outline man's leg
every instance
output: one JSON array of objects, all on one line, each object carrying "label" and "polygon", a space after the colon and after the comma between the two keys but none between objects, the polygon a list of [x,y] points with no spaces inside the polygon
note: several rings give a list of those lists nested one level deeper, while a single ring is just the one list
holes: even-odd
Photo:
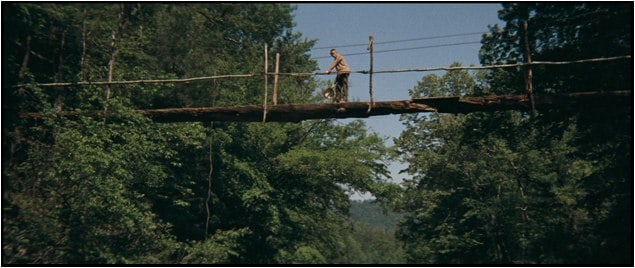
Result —
[{"label": "man's leg", "polygon": [[349,75],[348,73],[342,75],[342,100],[346,102],[348,102],[348,83]]},{"label": "man's leg", "polygon": [[343,98],[343,78],[341,74],[339,74],[336,76],[335,89],[335,102],[340,102]]}]

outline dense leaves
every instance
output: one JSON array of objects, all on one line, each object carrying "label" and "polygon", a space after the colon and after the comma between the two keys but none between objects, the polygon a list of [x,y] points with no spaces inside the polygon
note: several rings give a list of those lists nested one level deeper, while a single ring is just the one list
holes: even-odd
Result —
[{"label": "dense leaves", "polygon": [[370,227],[392,231],[396,230],[397,223],[402,219],[403,215],[396,213],[381,206],[381,204],[375,200],[354,200],[351,204],[350,213],[352,218],[357,221],[364,223]]},{"label": "dense leaves", "polygon": [[[398,238],[404,242],[408,261],[415,263],[542,263],[551,264],[574,263],[632,263],[632,180],[631,175],[632,163],[632,103],[603,103],[599,101],[594,107],[558,107],[552,110],[540,110],[536,118],[525,112],[474,113],[467,115],[409,115],[401,117],[407,127],[396,143],[403,157],[409,164],[406,171],[414,176],[404,184],[405,190],[400,208],[407,214],[398,231]],[[632,51],[632,15],[632,6],[594,3],[559,4],[504,4],[499,16],[507,24],[502,28],[496,24],[484,37],[481,58],[482,64],[525,62],[523,22],[528,21],[528,34],[533,60],[558,61],[627,55]],[[632,60],[601,63],[540,67],[534,69],[533,85],[537,93],[630,89],[632,85]],[[486,73],[450,72],[442,76],[426,75],[410,93],[414,96],[513,94],[524,92],[524,69],[499,69]]]},{"label": "dense leaves", "polygon": [[[77,82],[183,78],[228,74],[256,74],[262,71],[263,44],[268,44],[271,63],[276,52],[282,54],[281,72],[314,72],[318,66],[307,54],[314,42],[293,31],[293,6],[286,4],[185,3],[3,3],[2,156],[2,264],[272,264],[374,263],[547,264],[632,264],[632,103],[600,103],[588,107],[570,106],[539,110],[535,118],[527,111],[472,113],[467,115],[411,114],[402,116],[406,129],[389,149],[380,136],[368,132],[363,121],[314,120],[296,124],[260,123],[154,123],[134,111],[149,108],[245,105],[262,103],[262,77],[220,79],[185,83],[43,87],[37,83]],[[483,39],[480,55],[482,64],[527,62],[524,43],[528,43],[533,61],[564,61],[632,54],[632,4],[579,3],[511,3],[502,5],[499,15],[506,25],[493,25]],[[553,66],[534,66],[532,84],[537,94],[632,89],[632,60]],[[424,76],[411,91],[412,97],[427,97],[525,93],[523,68],[471,73],[458,70]],[[396,231],[371,227],[349,217],[351,192],[370,192],[385,209],[394,204],[403,216]],[[316,78],[284,76],[279,79],[279,103],[316,103]],[[389,182],[387,164],[396,155],[406,162],[409,176],[400,187]],[[60,111],[94,110],[96,117],[62,117]],[[43,119],[29,122],[18,117],[21,112],[40,112]]]},{"label": "dense leaves", "polygon": [[[34,83],[182,78],[228,74],[258,73],[262,70],[262,48],[266,42],[271,49],[269,55],[282,54],[281,72],[312,72],[317,66],[306,53],[314,43],[291,30],[293,6],[285,4],[156,4],[150,3],[70,4],[3,3],[3,53],[3,153],[3,264],[76,263],[111,264],[138,263],[210,264],[217,263],[319,263],[354,262],[352,250],[359,243],[352,238],[348,214],[350,190],[376,192],[380,197],[397,188],[386,185],[388,153],[383,140],[375,134],[368,134],[362,121],[341,125],[334,121],[316,121],[299,124],[193,123],[155,124],[134,111],[146,108],[257,104],[262,103],[262,78],[239,78],[182,84],[140,84],[120,86],[38,87]],[[319,82],[312,78],[282,77],[280,81],[280,103],[314,102],[313,93]],[[97,110],[107,117],[62,117],[59,111]],[[41,112],[44,118],[36,122],[20,120],[19,112]]]}]

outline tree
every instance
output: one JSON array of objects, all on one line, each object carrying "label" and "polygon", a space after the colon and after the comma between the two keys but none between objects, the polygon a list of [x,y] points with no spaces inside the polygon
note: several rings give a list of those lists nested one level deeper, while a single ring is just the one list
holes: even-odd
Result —
[{"label": "tree", "polygon": [[[226,123],[183,123],[155,124],[134,110],[161,107],[195,107],[262,103],[262,81],[258,79],[234,79],[200,83],[98,87],[41,88],[33,84],[60,81],[96,81],[194,77],[204,75],[261,72],[263,44],[284,55],[281,71],[310,72],[318,68],[306,53],[314,43],[293,32],[292,6],[287,4],[196,4],[170,5],[149,3],[135,4],[44,4],[10,3],[3,6],[3,26],[21,29],[3,37],[3,65],[7,78],[3,81],[3,104],[3,170],[3,264],[39,263],[248,263],[335,262],[347,254],[350,235],[342,226],[348,212],[347,188],[373,192],[380,197],[394,193],[395,185],[387,185],[386,151],[381,138],[369,132],[361,121],[340,125],[333,121],[317,121],[298,124]],[[280,103],[315,102],[314,90],[319,82],[312,78],[283,77],[280,81]],[[63,112],[94,109],[110,115],[101,119],[85,117],[65,118]],[[44,117],[38,122],[22,121],[17,115],[21,112],[40,112]]]},{"label": "tree", "polygon": [[[578,187],[587,191],[589,195],[576,199],[592,219],[587,233],[580,234],[581,238],[595,240],[588,245],[605,245],[600,247],[588,246],[583,261],[597,263],[610,262],[627,263],[632,247],[616,246],[633,244],[623,239],[632,236],[632,232],[619,227],[629,224],[623,220],[630,218],[623,214],[632,206],[627,196],[632,196],[632,181],[627,171],[631,165],[632,131],[625,128],[632,120],[631,113],[632,105],[617,103],[615,105],[590,107],[591,109],[579,111],[564,109],[558,112],[548,110],[543,112],[544,120],[539,121],[542,126],[549,130],[549,134],[562,133],[575,127],[573,142],[576,152],[571,154],[581,159],[592,162],[597,169],[583,179]],[[632,10],[627,5],[606,5],[598,3],[579,3],[574,5],[569,4],[549,5],[545,4],[525,5],[505,5],[501,15],[508,23],[506,29],[513,30],[520,20],[527,19],[522,14],[534,14],[528,18],[530,27],[529,38],[535,45],[533,57],[539,60],[549,60],[605,57],[630,54],[632,49],[632,32],[625,25],[631,25]],[[616,61],[603,64],[579,65],[537,69],[535,73],[536,83],[534,88],[548,92],[564,92],[581,91],[593,88],[610,91],[631,87],[632,75],[632,63],[628,61]],[[598,204],[612,204],[599,210]]]},{"label": "tree", "polygon": [[[396,143],[409,165],[407,170],[414,178],[407,182],[401,206],[408,213],[397,234],[404,243],[409,262],[447,263],[628,263],[632,257],[629,217],[623,214],[631,210],[632,182],[628,177],[626,164],[631,162],[632,132],[624,128],[631,121],[629,104],[617,103],[611,107],[599,106],[579,111],[564,107],[540,110],[536,118],[520,112],[475,113],[467,115],[434,115],[428,118],[408,115],[403,117],[407,128]],[[494,26],[484,38],[480,56],[483,64],[524,62],[522,23],[528,21],[532,59],[542,61],[601,57],[628,54],[631,34],[623,31],[625,27],[607,27],[624,21],[632,14],[628,7],[599,4],[504,4],[499,14],[506,23],[505,27]],[[585,91],[591,89],[616,90],[623,87],[631,72],[627,61],[614,63],[534,68],[534,90],[545,93]],[[510,94],[523,88],[523,70],[500,69],[481,75],[486,80],[476,83],[465,80],[465,84],[480,85],[468,89],[465,94]],[[431,94],[450,94],[441,86],[451,79],[449,73],[440,80],[435,76],[426,76],[412,92],[413,96]],[[594,45],[595,41],[614,49],[609,52]]]}]

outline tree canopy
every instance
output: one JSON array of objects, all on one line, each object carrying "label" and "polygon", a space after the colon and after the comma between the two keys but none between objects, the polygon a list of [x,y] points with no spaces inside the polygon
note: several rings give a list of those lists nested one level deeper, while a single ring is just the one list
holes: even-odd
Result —
[{"label": "tree canopy", "polygon": [[[215,74],[256,72],[262,69],[262,46],[267,43],[271,51],[284,55],[281,72],[312,72],[318,65],[306,54],[314,42],[293,31],[293,6],[286,4],[242,4],[72,3],[3,3],[3,89],[3,202],[3,264],[94,263],[99,264],[152,263],[194,264],[199,263],[300,263],[351,262],[351,250],[357,242],[348,230],[348,190],[374,192],[378,197],[387,196],[393,187],[388,182],[387,162],[390,156],[382,138],[367,131],[362,120],[340,125],[331,119],[295,124],[221,123],[184,123],[156,124],[135,111],[148,108],[239,105],[261,103],[262,79],[233,79],[180,84],[39,88],[32,83],[183,78]],[[315,102],[314,91],[320,81],[309,77],[286,77],[279,80],[280,103]],[[103,118],[60,116],[64,111],[97,110],[110,114]],[[21,112],[40,112],[44,119],[37,122],[24,121],[16,115]]]},{"label": "tree canopy", "polygon": [[[632,104],[614,104],[575,109],[563,106],[539,110],[536,118],[525,112],[513,111],[459,115],[436,114],[431,116],[411,115],[401,116],[406,128],[396,142],[403,159],[409,164],[406,172],[413,176],[404,184],[405,190],[400,206],[406,215],[397,232],[400,240],[404,241],[408,261],[415,263],[439,263],[598,264],[602,263],[621,264],[632,263],[632,154]],[[506,24],[501,27],[495,24],[484,37],[480,55],[482,64],[525,62],[523,25],[526,21],[533,60],[550,61],[628,55],[632,52],[631,6],[594,3],[557,4],[545,3],[504,4],[498,15]],[[561,93],[594,90],[613,91],[632,87],[632,60],[602,64],[533,67],[533,85],[536,92]],[[496,69],[492,71],[473,74],[463,71],[451,71],[444,75],[426,75],[411,91],[412,97],[423,96],[472,95],[522,93],[525,69]]]},{"label": "tree canopy", "polygon": [[[294,31],[293,5],[281,3],[2,3],[3,50],[2,109],[2,262],[8,265],[43,264],[314,264],[335,263],[517,264],[632,264],[632,103],[614,103],[578,109],[574,106],[540,108],[535,117],[526,111],[495,111],[464,114],[408,114],[401,117],[406,129],[390,148],[381,136],[368,130],[363,121],[310,120],[299,123],[186,122],[157,124],[138,111],[144,109],[236,106],[262,104],[263,77],[221,79],[182,83],[40,87],[38,83],[176,79],[225,74],[262,72],[263,46],[269,47],[269,63],[277,52],[284,56],[280,72],[314,72],[318,66],[308,53],[315,42]],[[529,43],[532,60],[553,61],[629,55],[632,50],[632,4],[594,3],[504,3],[498,15],[505,25],[493,25],[482,38],[481,64],[527,62],[524,43]],[[532,67],[535,93],[563,93],[632,90],[632,59],[574,65]],[[456,70],[424,76],[411,90],[412,97],[523,95],[525,68],[472,72]],[[396,231],[377,230],[351,218],[349,192],[370,192],[386,210],[396,210],[401,215]],[[320,102],[316,90],[323,82],[311,76],[281,76],[278,104]],[[387,164],[397,158],[406,162],[408,178],[400,186],[391,182]],[[104,117],[63,115],[84,110],[99,111]],[[39,112],[41,120],[25,120],[20,113]]]}]

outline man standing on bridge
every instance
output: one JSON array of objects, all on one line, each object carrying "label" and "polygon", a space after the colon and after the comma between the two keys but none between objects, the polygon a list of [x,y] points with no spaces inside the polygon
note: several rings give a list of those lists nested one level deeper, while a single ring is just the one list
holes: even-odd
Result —
[{"label": "man standing on bridge", "polygon": [[350,73],[350,69],[346,61],[340,53],[335,49],[331,49],[330,54],[334,59],[334,60],[327,69],[326,73],[329,75],[334,67],[337,71],[337,74],[335,82],[335,102],[344,103],[348,102],[348,80]]}]

